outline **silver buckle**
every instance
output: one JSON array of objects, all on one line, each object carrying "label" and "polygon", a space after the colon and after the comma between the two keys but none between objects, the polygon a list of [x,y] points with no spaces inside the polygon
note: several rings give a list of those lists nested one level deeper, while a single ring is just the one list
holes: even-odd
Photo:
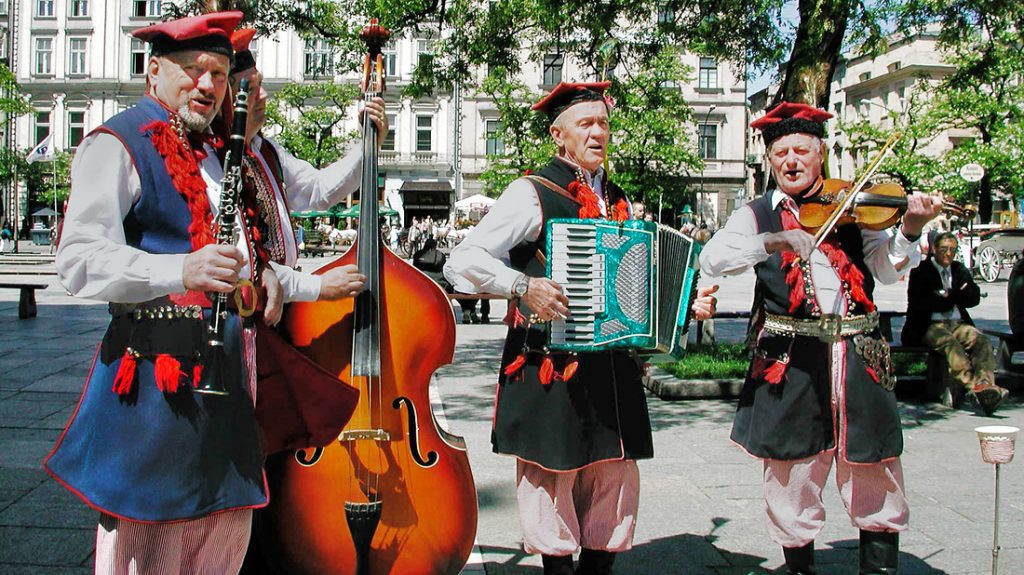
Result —
[{"label": "silver buckle", "polygon": [[842,316],[835,314],[822,314],[818,320],[818,325],[820,332],[818,338],[827,343],[835,343],[841,341]]}]

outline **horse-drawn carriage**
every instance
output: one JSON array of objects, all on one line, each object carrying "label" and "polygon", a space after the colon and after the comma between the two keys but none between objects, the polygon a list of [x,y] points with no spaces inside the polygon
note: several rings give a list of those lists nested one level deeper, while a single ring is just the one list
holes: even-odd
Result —
[{"label": "horse-drawn carriage", "polygon": [[1011,269],[1022,256],[1024,249],[1024,228],[1004,228],[989,231],[982,233],[973,251],[973,257],[974,269],[980,278],[987,282],[994,282],[999,278],[1002,271]]}]

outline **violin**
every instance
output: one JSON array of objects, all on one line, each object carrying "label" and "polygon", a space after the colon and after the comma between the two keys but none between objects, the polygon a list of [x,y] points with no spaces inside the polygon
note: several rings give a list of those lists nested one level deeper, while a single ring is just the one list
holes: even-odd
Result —
[{"label": "violin", "polygon": [[[804,201],[800,209],[799,220],[804,229],[814,234],[814,248],[818,247],[831,231],[846,223],[855,223],[860,227],[875,230],[887,229],[896,223],[907,208],[907,195],[902,186],[894,183],[878,184],[865,188],[883,160],[902,136],[901,132],[894,132],[862,175],[855,183],[842,180],[821,180]],[[966,210],[944,201],[944,208],[964,215]]]},{"label": "violin", "polygon": [[[860,228],[874,230],[884,230],[896,224],[907,209],[907,194],[903,187],[896,183],[879,183],[861,190],[848,209],[839,215],[836,226],[855,224]],[[855,187],[855,183],[839,179],[822,179],[802,202],[799,211],[799,221],[802,227],[810,233],[814,233],[825,225]],[[948,201],[943,201],[943,211],[970,219],[975,211],[971,206],[963,207]]]}]

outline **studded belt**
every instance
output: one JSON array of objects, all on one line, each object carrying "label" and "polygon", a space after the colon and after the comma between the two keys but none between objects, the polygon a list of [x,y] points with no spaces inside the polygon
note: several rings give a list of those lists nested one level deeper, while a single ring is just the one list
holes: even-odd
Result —
[{"label": "studded belt", "polygon": [[867,314],[843,317],[836,314],[824,314],[815,319],[800,319],[772,314],[766,314],[764,329],[768,332],[781,335],[816,337],[826,342],[832,343],[837,342],[843,338],[873,331],[878,327],[878,312],[871,312]]}]

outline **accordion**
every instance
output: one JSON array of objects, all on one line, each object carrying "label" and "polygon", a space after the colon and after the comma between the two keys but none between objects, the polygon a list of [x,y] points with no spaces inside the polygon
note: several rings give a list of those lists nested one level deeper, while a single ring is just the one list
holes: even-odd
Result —
[{"label": "accordion", "polygon": [[666,226],[644,221],[617,222],[594,219],[553,219],[546,222],[547,277],[561,285],[569,301],[570,318],[552,321],[549,327],[549,349],[586,352],[617,348],[633,349],[643,353],[666,353],[679,357],[685,349],[690,313],[699,274],[697,259],[701,246],[682,233]]}]

